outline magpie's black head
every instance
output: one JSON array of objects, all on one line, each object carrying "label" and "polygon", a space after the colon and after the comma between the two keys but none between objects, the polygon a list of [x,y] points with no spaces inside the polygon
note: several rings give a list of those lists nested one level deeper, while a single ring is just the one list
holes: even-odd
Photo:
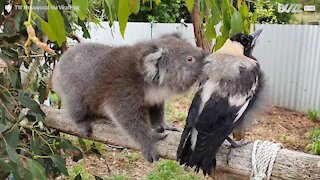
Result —
[{"label": "magpie's black head", "polygon": [[248,35],[241,33],[235,35],[230,38],[231,41],[235,41],[241,43],[243,45],[244,49],[244,55],[251,58],[252,56],[252,54],[251,54],[254,47],[257,39],[262,31],[262,29],[260,29],[253,33]]}]

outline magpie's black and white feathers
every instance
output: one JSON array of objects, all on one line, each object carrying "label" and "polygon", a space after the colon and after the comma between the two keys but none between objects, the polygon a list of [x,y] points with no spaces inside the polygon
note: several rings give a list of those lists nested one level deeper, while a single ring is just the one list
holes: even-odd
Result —
[{"label": "magpie's black and white feathers", "polygon": [[216,154],[224,141],[234,129],[236,127],[244,122],[246,114],[253,109],[256,100],[259,95],[264,83],[263,74],[257,61],[251,56],[245,55],[243,45],[239,43],[235,43],[231,40],[228,40],[223,48],[216,53],[211,55],[206,58],[208,62],[204,68],[204,73],[208,76],[203,83],[196,94],[189,110],[186,125],[182,134],[178,150],[177,157],[180,163],[190,167],[195,167],[196,172],[201,168],[204,174],[210,174],[216,165]]}]

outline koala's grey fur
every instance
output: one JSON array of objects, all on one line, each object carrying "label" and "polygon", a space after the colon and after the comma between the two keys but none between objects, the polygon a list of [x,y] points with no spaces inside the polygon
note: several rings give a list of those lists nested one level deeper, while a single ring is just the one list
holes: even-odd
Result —
[{"label": "koala's grey fur", "polygon": [[185,92],[195,83],[202,72],[205,54],[202,50],[188,43],[176,35],[166,35],[154,40],[139,43],[131,46],[113,47],[96,44],[90,44],[84,43],[71,48],[63,55],[55,68],[53,75],[53,88],[60,96],[64,105],[68,112],[71,118],[75,120],[79,128],[83,130],[84,135],[90,135],[91,131],[90,123],[96,118],[101,118],[110,119],[123,129],[134,141],[138,143],[145,158],[150,162],[158,160],[159,156],[154,144],[159,140],[163,139],[167,136],[161,132],[166,129],[171,129],[164,121],[164,101],[171,96]]}]

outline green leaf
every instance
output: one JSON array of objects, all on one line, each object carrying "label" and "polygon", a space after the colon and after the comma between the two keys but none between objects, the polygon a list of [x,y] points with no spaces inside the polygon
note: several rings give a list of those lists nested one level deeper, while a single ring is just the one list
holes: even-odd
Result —
[{"label": "green leaf", "polygon": [[156,5],[159,5],[161,2],[161,0],[155,0]]},{"label": "green leaf", "polygon": [[247,6],[245,1],[244,1],[241,6],[240,8],[240,12],[243,19],[249,18],[248,17],[248,12],[249,14],[248,6]]},{"label": "green leaf", "polygon": [[7,130],[8,129],[4,124],[0,123],[0,134],[1,134]]},{"label": "green leaf", "polygon": [[25,95],[20,95],[16,97],[16,100],[20,102],[22,106],[29,108],[30,110],[43,116],[44,117],[45,115],[43,111],[41,110],[40,106],[36,101]]},{"label": "green leaf", "polygon": [[244,34],[250,34],[250,23],[249,19],[245,19],[244,22]]},{"label": "green leaf", "polygon": [[82,29],[84,39],[85,38],[91,38],[90,34],[84,22],[85,21],[80,20],[80,18],[78,18],[78,25],[80,25]]},{"label": "green leaf", "polygon": [[251,21],[253,24],[257,22],[257,12],[255,11],[252,16]]},{"label": "green leaf", "polygon": [[47,179],[45,174],[45,170],[43,166],[36,161],[29,158],[27,158],[27,161],[29,165],[29,169],[34,179],[41,180],[45,180]]},{"label": "green leaf", "polygon": [[10,159],[11,160],[16,163],[19,164],[20,164],[20,161],[17,153],[15,148],[11,147],[8,143],[4,143],[6,144],[6,150],[8,155]]},{"label": "green leaf", "polygon": [[47,91],[46,93],[47,88],[44,81],[41,80],[37,89],[39,93],[39,101],[42,105],[46,99]]},{"label": "green leaf", "polygon": [[205,36],[208,40],[211,40],[215,38],[216,37],[216,33],[215,26],[214,26],[212,18],[210,18],[208,24],[206,25]]},{"label": "green leaf", "polygon": [[50,4],[49,7],[50,7],[48,11],[48,23],[50,24],[51,28],[54,32],[56,37],[57,44],[61,47],[62,44],[65,40],[66,42],[66,34],[64,22],[63,18],[61,14],[58,10],[54,8],[52,4]]},{"label": "green leaf", "polygon": [[6,2],[5,0],[1,0],[0,5],[0,15],[1,15],[5,8]]},{"label": "green leaf", "polygon": [[223,45],[225,43],[226,39],[222,36],[221,35],[216,38],[215,48],[214,46],[215,51],[219,50]]},{"label": "green leaf", "polygon": [[119,22],[120,30],[122,37],[124,37],[126,27],[129,15],[130,15],[129,2],[129,0],[119,0],[118,13],[118,18]]},{"label": "green leaf", "polygon": [[116,16],[115,9],[115,4],[113,0],[105,0],[105,9],[108,8],[108,19],[110,28],[112,26],[114,21],[114,17]]},{"label": "green leaf", "polygon": [[13,128],[13,130],[5,134],[4,137],[6,141],[6,143],[12,147],[12,148],[16,149],[19,141],[19,137],[20,131],[18,127],[17,126]]},{"label": "green leaf", "polygon": [[66,140],[62,140],[60,143],[60,147],[66,152],[70,151],[74,152],[72,153],[73,155],[73,161],[77,161],[83,158],[83,154],[81,150],[77,147],[73,146],[71,143]]},{"label": "green leaf", "polygon": [[62,173],[67,176],[68,176],[68,169],[67,171],[65,160],[60,156],[56,154],[49,157],[51,158],[51,159],[55,165],[61,172]]},{"label": "green leaf", "polygon": [[221,20],[220,13],[220,11],[218,7],[216,2],[215,1],[212,5],[212,10],[211,8],[212,13],[211,20],[212,18],[212,23],[213,25],[217,25]]},{"label": "green leaf", "polygon": [[0,160],[0,167],[1,167],[0,169],[4,170],[6,172],[12,173],[13,177],[14,180],[18,180],[21,179],[18,174],[17,169],[17,163],[16,165],[13,161],[9,161],[1,159]]},{"label": "green leaf", "polygon": [[72,5],[76,10],[76,12],[79,18],[83,21],[85,20],[87,14],[88,4],[88,0],[72,0]]},{"label": "green leaf", "polygon": [[194,4],[194,0],[185,0],[185,2],[187,9],[191,12],[193,10]]},{"label": "green leaf", "polygon": [[231,19],[231,30],[233,34],[237,33],[241,33],[243,30],[243,21],[241,15],[238,11],[235,11],[232,16]]},{"label": "green leaf", "polygon": [[41,22],[41,26],[42,30],[45,34],[50,40],[50,41],[55,42],[57,39],[55,32],[52,30],[50,24],[43,20]]},{"label": "green leaf", "polygon": [[31,141],[30,146],[31,151],[36,154],[41,154],[41,150],[39,149],[40,147],[39,142],[39,138],[37,136],[33,136],[35,137],[32,137]]},{"label": "green leaf", "polygon": [[73,179],[76,180],[82,180],[81,174],[80,173]]},{"label": "green leaf", "polygon": [[140,6],[140,0],[131,0],[130,3],[130,7],[131,13],[137,14],[139,12]]},{"label": "green leaf", "polygon": [[251,19],[251,23],[254,24],[254,31],[255,29],[255,25],[257,21],[257,12],[255,11],[252,16]]}]

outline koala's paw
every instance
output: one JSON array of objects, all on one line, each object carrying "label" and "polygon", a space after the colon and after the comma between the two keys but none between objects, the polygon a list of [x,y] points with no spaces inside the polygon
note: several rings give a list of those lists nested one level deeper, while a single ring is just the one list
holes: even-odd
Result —
[{"label": "koala's paw", "polygon": [[166,130],[173,131],[181,132],[182,130],[179,128],[169,125],[165,123],[160,123],[162,124],[158,124],[154,126],[154,128],[157,132],[162,133]]},{"label": "koala's paw", "polygon": [[152,130],[152,138],[153,142],[155,142],[163,140],[168,136],[168,134],[162,133],[160,133],[156,130]]},{"label": "koala's paw", "polygon": [[89,137],[91,136],[93,131],[92,132],[92,127],[91,123],[84,121],[80,122],[77,122],[77,127],[78,125],[80,135],[85,137]]},{"label": "koala's paw", "polygon": [[145,159],[150,163],[152,163],[159,160],[159,156],[160,157],[158,152],[153,146],[151,147],[146,147],[142,148],[142,153]]}]

